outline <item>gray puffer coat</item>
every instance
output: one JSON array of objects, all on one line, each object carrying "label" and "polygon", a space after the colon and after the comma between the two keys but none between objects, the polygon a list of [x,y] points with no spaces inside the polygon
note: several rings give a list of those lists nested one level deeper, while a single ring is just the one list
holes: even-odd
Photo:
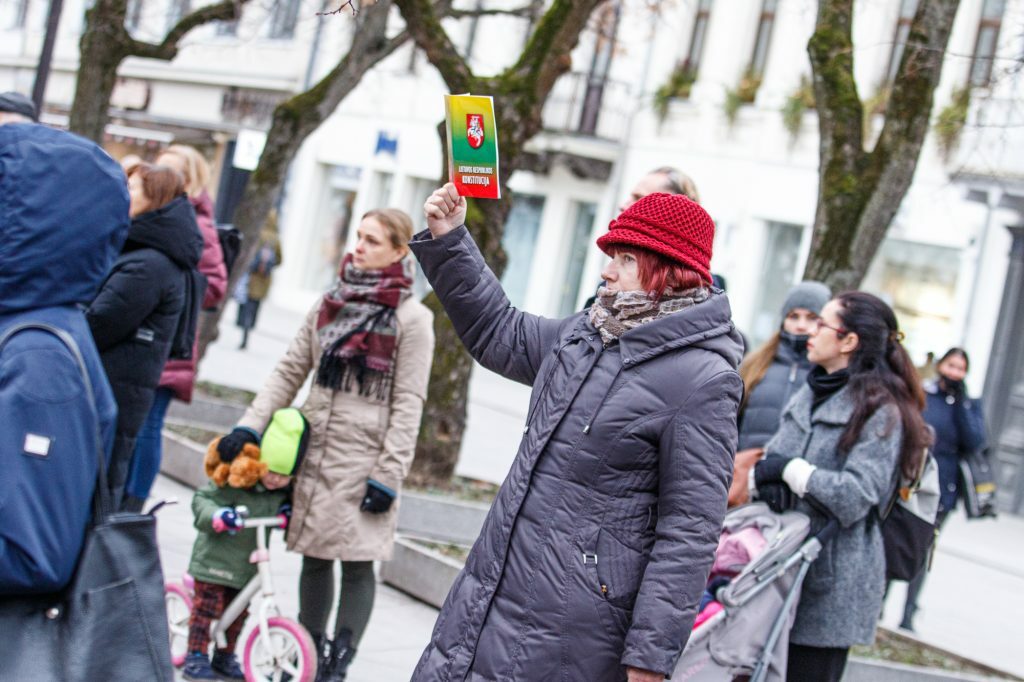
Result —
[{"label": "gray puffer coat", "polygon": [[[790,641],[805,646],[847,648],[855,644],[872,644],[885,588],[885,556],[877,512],[878,506],[888,501],[895,488],[895,477],[901,449],[902,426],[896,406],[884,406],[866,421],[856,444],[844,457],[838,451],[838,443],[854,411],[849,387],[844,387],[811,414],[813,394],[806,385],[793,399],[784,413],[780,429],[765,447],[766,453],[792,457],[802,457],[818,468],[809,477],[807,492],[823,505],[838,519],[840,530],[811,566],[803,586]],[[811,531],[817,533],[826,523],[827,519],[801,500],[797,508],[811,516]]]},{"label": "gray puffer coat", "polygon": [[763,447],[779,428],[782,413],[791,398],[806,382],[807,375],[812,365],[807,359],[805,347],[799,351],[783,333],[774,359],[761,381],[756,384],[747,398],[739,418],[739,437],[738,450]]},{"label": "gray puffer coat", "polygon": [[523,680],[607,682],[625,680],[625,665],[669,674],[688,637],[718,542],[736,442],[736,415],[742,384],[735,370],[742,350],[724,293],[715,293],[708,301],[631,330],[606,349],[584,313],[562,320],[545,319],[514,310],[464,227],[433,241],[428,232],[417,235],[411,246],[466,347],[482,365],[508,378],[535,386],[519,451],[462,571],[452,587],[413,678],[414,682]]}]

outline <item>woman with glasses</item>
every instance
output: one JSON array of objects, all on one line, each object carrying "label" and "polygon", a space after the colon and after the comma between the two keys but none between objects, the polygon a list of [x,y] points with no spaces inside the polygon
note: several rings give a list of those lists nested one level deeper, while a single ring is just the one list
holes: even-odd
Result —
[{"label": "woman with glasses", "polygon": [[818,282],[806,281],[791,287],[782,308],[782,321],[779,329],[759,348],[745,358],[739,369],[745,389],[739,415],[739,439],[733,483],[730,489],[730,505],[734,506],[748,501],[747,480],[750,469],[763,455],[763,447],[778,429],[783,410],[791,398],[805,383],[811,364],[807,357],[807,344],[810,328],[831,296],[830,288]]},{"label": "woman with glasses", "polygon": [[817,365],[808,375],[807,384],[786,407],[778,433],[765,445],[766,457],[755,466],[751,482],[754,495],[777,511],[793,507],[811,516],[812,532],[819,532],[833,517],[839,526],[837,535],[827,543],[807,574],[790,637],[787,680],[841,680],[850,646],[872,642],[885,588],[885,558],[877,511],[893,494],[899,473],[912,478],[931,438],[921,413],[925,398],[911,360],[901,344],[902,335],[892,309],[875,296],[861,292],[847,292],[830,301],[810,329],[807,358]]}]

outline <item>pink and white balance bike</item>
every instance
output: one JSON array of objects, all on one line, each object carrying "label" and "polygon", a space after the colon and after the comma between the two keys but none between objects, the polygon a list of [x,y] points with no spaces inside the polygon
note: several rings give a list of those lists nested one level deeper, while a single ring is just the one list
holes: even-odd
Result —
[{"label": "pink and white balance bike", "polygon": [[[265,528],[285,528],[288,520],[283,516],[259,518],[247,518],[248,510],[241,506],[236,508],[244,528],[257,528],[257,547],[249,561],[258,565],[258,572],[227,607],[220,619],[211,625],[211,637],[220,648],[226,646],[226,629],[254,601],[257,594],[261,597],[251,613],[257,618],[245,642],[241,662],[247,682],[280,682],[287,680],[294,682],[314,682],[317,668],[317,652],[311,637],[305,628],[297,622],[281,616],[275,602],[266,532],[259,530]],[[168,582],[165,587],[165,600],[167,611],[172,659],[176,668],[183,665],[187,654],[189,621],[193,604],[194,581],[186,572],[181,582]]]}]

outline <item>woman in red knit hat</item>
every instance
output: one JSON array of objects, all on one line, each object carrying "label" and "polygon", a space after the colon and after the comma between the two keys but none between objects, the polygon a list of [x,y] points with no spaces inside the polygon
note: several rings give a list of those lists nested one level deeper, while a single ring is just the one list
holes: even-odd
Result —
[{"label": "woman in red knit hat", "polygon": [[429,229],[415,237],[411,245],[462,340],[475,359],[489,369],[534,387],[518,453],[462,572],[451,589],[413,681],[525,679],[650,682],[671,674],[692,626],[718,541],[737,436],[736,417],[742,386],[736,370],[742,351],[725,294],[711,288],[709,268],[715,226],[701,206],[682,196],[655,194],[642,198],[617,217],[597,243],[611,257],[597,301],[589,310],[561,320],[546,319],[513,309],[464,225],[466,205],[451,183],[436,191],[424,205]]}]

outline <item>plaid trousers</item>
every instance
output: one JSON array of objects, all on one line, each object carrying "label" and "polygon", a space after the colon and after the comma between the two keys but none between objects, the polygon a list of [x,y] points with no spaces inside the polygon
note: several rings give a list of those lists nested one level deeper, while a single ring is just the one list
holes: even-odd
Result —
[{"label": "plaid trousers", "polygon": [[[231,601],[239,594],[240,590],[231,587],[194,580],[194,589],[193,606],[189,622],[188,652],[208,654],[210,641],[210,626],[212,621],[219,618]],[[227,645],[222,651],[229,654],[233,653],[238,637],[249,613],[246,608],[226,631]]]}]

